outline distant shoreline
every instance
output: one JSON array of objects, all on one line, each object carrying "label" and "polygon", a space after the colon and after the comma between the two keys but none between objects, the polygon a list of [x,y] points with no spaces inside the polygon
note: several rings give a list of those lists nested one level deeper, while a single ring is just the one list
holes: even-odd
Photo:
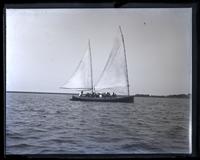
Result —
[{"label": "distant shoreline", "polygon": [[[133,96],[136,97],[148,97],[163,98],[190,98],[191,94],[182,94],[166,95],[157,95],[141,94],[137,94]],[[20,93],[35,94],[54,94],[69,95],[77,95],[77,93],[60,93],[44,92],[32,92],[16,91],[6,91],[6,93]]]},{"label": "distant shoreline", "polygon": [[70,95],[76,95],[76,93],[60,93],[46,92],[32,92],[18,91],[6,91],[6,93],[22,93],[35,94],[57,94]]},{"label": "distant shoreline", "polygon": [[163,98],[190,98],[191,94],[181,94],[167,95],[156,95],[142,94],[136,94],[135,97],[148,97]]}]

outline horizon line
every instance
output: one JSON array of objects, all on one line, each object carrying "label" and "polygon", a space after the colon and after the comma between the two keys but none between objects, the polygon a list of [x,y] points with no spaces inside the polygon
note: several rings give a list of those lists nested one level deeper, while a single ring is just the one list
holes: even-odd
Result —
[{"label": "horizon line", "polygon": [[[53,92],[45,92],[31,91],[5,91],[8,93],[31,93],[35,94],[33,93],[38,94],[69,94],[67,95],[79,94],[77,93],[67,93]],[[162,95],[152,94],[143,94],[139,93],[137,94],[133,94],[135,97],[135,95],[138,96],[136,95],[143,96],[148,96],[146,95],[151,96],[165,96],[180,95],[191,95],[191,93],[187,93],[173,94]]]}]

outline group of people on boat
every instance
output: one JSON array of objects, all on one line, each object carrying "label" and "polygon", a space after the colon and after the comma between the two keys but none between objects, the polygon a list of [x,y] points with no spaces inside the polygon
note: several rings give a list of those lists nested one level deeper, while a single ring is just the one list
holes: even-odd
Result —
[{"label": "group of people on boat", "polygon": [[117,95],[117,94],[113,92],[111,95],[109,92],[103,93],[97,93],[95,92],[83,94],[83,91],[81,91],[79,95],[79,96],[92,97],[102,98],[103,97],[116,97]]}]

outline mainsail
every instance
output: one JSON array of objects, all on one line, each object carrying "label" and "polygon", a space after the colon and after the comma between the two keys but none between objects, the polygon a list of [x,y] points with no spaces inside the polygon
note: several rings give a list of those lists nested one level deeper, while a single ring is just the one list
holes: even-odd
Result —
[{"label": "mainsail", "polygon": [[110,54],[106,64],[104,68],[102,73],[101,73],[100,77],[95,86],[95,90],[103,90],[107,89],[116,90],[117,88],[122,89],[124,89],[127,95],[129,95],[129,89],[128,72],[127,67],[126,52],[125,47],[123,34],[120,25],[119,28],[119,32],[115,38],[113,47]]},{"label": "mainsail", "polygon": [[88,48],[82,59],[76,69],[74,73],[71,77],[61,88],[69,89],[82,90],[93,90],[93,85],[92,68],[92,59],[91,54],[90,41],[88,41]]}]

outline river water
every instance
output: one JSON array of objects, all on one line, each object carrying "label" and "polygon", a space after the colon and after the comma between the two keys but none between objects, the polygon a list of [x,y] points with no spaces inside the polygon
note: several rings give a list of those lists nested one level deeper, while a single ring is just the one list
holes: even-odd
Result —
[{"label": "river water", "polygon": [[19,93],[6,93],[6,154],[119,154],[174,153],[189,153],[189,115],[190,111],[189,103],[189,99],[185,98],[163,98],[141,97],[135,97],[135,103],[114,103],[92,102],[86,102],[70,101],[71,95],[55,94],[41,94]]}]

